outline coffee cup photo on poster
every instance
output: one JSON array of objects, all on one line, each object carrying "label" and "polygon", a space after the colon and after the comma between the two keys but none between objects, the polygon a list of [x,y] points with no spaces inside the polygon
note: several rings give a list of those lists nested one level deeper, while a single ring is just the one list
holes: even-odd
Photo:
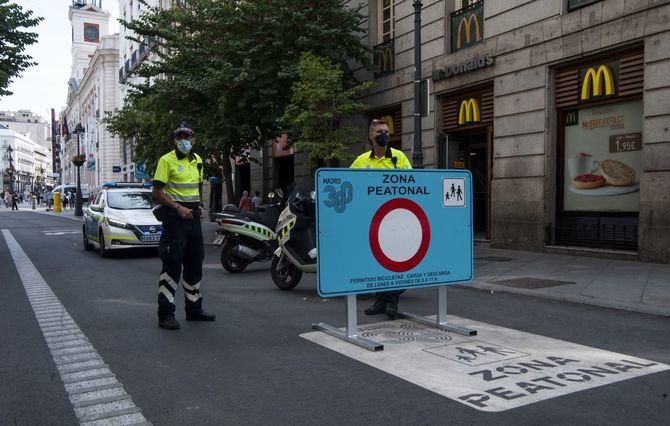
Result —
[{"label": "coffee cup photo on poster", "polygon": [[565,126],[564,175],[564,185],[563,198],[564,210],[581,211],[620,211],[632,212],[639,211],[639,177],[641,172],[642,126],[642,101],[636,100],[615,104],[579,109],[579,125]]}]

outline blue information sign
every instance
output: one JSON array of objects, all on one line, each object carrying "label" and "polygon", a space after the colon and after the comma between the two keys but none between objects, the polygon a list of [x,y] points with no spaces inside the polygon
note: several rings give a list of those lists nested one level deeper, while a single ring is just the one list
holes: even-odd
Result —
[{"label": "blue information sign", "polygon": [[319,169],[316,174],[318,273],[318,293],[325,297],[433,286],[467,282],[472,279],[473,269],[472,189],[470,171],[461,170]]}]

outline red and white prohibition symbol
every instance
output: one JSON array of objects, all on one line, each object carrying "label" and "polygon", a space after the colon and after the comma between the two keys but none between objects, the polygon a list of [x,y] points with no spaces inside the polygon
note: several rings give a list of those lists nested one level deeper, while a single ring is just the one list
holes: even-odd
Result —
[{"label": "red and white prohibition symbol", "polygon": [[430,243],[430,228],[428,218],[419,205],[409,199],[397,198],[388,201],[378,208],[372,219],[369,232],[369,240],[372,253],[381,266],[393,272],[405,272],[415,267],[422,261],[426,254]]}]

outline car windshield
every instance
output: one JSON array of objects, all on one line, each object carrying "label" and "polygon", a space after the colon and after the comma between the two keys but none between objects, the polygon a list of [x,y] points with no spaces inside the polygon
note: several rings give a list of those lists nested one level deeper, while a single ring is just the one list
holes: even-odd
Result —
[{"label": "car windshield", "polygon": [[107,195],[107,204],[110,208],[126,210],[135,209],[151,209],[155,204],[150,192],[146,191],[138,192],[140,191],[109,191]]}]

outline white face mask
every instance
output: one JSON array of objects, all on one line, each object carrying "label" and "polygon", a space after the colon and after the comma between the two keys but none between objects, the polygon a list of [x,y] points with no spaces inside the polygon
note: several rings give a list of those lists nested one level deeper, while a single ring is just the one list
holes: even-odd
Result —
[{"label": "white face mask", "polygon": [[180,152],[184,154],[188,154],[191,151],[192,147],[192,143],[187,139],[180,139],[177,143],[177,147]]}]

